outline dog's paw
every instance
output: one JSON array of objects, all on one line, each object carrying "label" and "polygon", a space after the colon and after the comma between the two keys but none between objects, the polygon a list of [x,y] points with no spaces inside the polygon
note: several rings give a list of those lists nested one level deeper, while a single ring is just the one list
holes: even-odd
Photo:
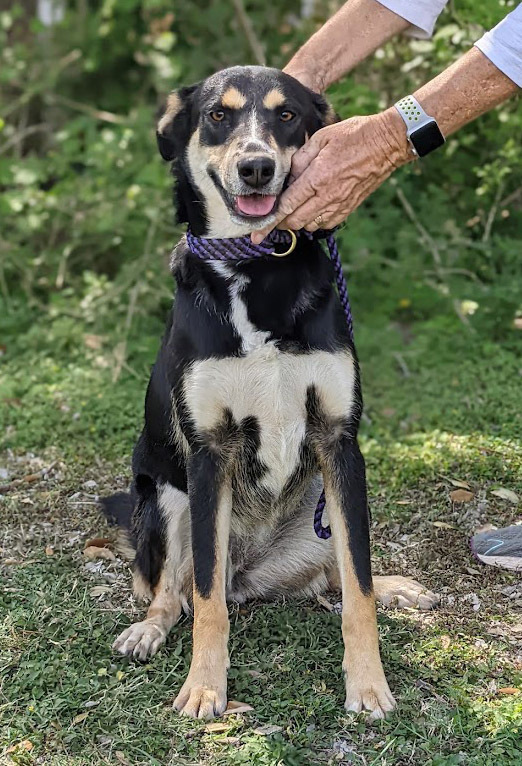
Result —
[{"label": "dog's paw", "polygon": [[346,710],[358,713],[362,711],[369,711],[371,720],[382,719],[395,708],[396,703],[383,673],[382,678],[370,681],[351,683],[348,679],[346,685],[346,697],[345,706]]},{"label": "dog's paw", "polygon": [[191,680],[190,674],[174,702],[174,707],[180,714],[195,718],[204,719],[208,719],[222,715],[226,708],[227,702],[226,683],[214,685],[207,683],[202,684]]},{"label": "dog's paw", "polygon": [[439,595],[427,589],[415,580],[401,576],[397,575],[393,576],[374,577],[374,588],[376,600],[383,606],[402,609],[403,608],[416,608],[422,610],[430,610],[437,606],[440,601]]},{"label": "dog's paw", "polygon": [[166,637],[165,632],[154,623],[146,621],[135,623],[121,633],[121,635],[114,641],[112,648],[122,654],[143,661],[150,657],[154,656],[165,641]]}]

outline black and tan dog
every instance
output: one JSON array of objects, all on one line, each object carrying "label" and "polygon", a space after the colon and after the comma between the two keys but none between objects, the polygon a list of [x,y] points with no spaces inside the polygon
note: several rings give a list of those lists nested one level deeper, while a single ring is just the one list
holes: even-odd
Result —
[{"label": "black and tan dog", "polygon": [[[222,713],[226,707],[229,625],[226,602],[318,593],[341,586],[343,599],[342,631],[345,645],[346,707],[350,710],[368,709],[376,718],[395,707],[379,655],[374,593],[384,602],[430,608],[437,599],[416,582],[397,577],[371,577],[365,465],[356,440],[362,405],[357,359],[333,282],[333,267],[318,242],[301,237],[292,255],[229,263],[200,261],[182,240],[173,254],[172,268],[179,289],[147,391],[144,429],[134,451],[132,493],[105,500],[105,511],[126,528],[134,550],[134,589],[138,596],[152,599],[145,620],[128,627],[113,645],[120,653],[144,659],[157,651],[184,608],[194,610],[193,654],[190,672],[174,703],[177,710],[200,719]],[[197,236],[223,238],[242,236],[270,222],[289,173],[292,154],[334,116],[324,100],[278,70],[256,67],[235,67],[171,95],[158,127],[158,143],[163,158],[173,161],[179,217]],[[332,539],[323,541],[314,534],[313,517],[324,479]]]}]

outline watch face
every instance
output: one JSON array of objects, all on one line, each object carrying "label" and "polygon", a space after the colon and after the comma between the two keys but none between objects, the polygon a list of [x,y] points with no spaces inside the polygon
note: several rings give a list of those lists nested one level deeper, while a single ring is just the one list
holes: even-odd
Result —
[{"label": "watch face", "polygon": [[432,121],[414,130],[410,135],[410,139],[419,157],[422,157],[444,144],[445,140],[436,122]]}]

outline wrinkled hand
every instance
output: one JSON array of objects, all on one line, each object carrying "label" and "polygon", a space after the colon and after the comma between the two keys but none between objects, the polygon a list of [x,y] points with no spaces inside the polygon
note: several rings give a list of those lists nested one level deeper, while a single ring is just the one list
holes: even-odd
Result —
[{"label": "wrinkled hand", "polygon": [[296,152],[292,160],[290,185],[281,197],[276,220],[270,227],[252,233],[251,240],[257,244],[262,241],[273,228],[315,231],[320,228],[329,229],[339,224],[361,204],[395,169],[413,158],[407,142],[405,126],[395,109],[389,109],[384,112],[366,117],[355,117],[324,128],[315,133],[303,147]]}]

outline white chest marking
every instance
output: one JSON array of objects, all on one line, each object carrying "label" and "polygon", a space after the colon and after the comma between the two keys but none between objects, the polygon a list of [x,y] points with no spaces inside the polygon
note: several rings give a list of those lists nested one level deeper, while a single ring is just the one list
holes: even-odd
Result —
[{"label": "white chest marking", "polygon": [[246,306],[241,297],[241,292],[249,281],[246,276],[234,274],[229,266],[222,262],[215,262],[213,265],[214,269],[229,281],[228,288],[231,306],[230,311],[229,318],[236,332],[241,340],[241,349],[243,353],[248,353],[266,344],[270,333],[267,331],[258,330],[253,323],[249,320]]},{"label": "white chest marking", "polygon": [[334,419],[350,417],[353,406],[354,371],[353,359],[348,352],[335,353],[320,351],[303,354],[281,353],[273,343],[267,343],[241,357],[203,360],[194,363],[186,376],[184,385],[186,402],[199,432],[210,431],[222,421],[224,410],[228,409],[237,423],[250,416],[256,417],[260,430],[260,444],[258,456],[267,469],[262,483],[276,495],[281,491],[297,466],[306,429],[306,398],[309,387],[313,385],[328,416]]},{"label": "white chest marking", "polygon": [[256,416],[260,430],[260,444],[258,456],[267,469],[262,483],[276,495],[280,492],[297,466],[306,429],[306,401],[308,388],[314,386],[327,416],[334,419],[348,418],[353,409],[354,366],[352,356],[348,351],[338,352],[317,351],[300,354],[281,352],[273,341],[268,340],[270,333],[259,329],[250,321],[241,293],[248,281],[244,275],[235,274],[227,263],[216,262],[212,267],[227,280],[230,299],[229,319],[241,340],[242,357],[212,358],[195,362],[186,376],[184,385],[186,402],[199,431],[210,431],[222,420],[225,408],[229,410],[237,424],[247,417]]}]

